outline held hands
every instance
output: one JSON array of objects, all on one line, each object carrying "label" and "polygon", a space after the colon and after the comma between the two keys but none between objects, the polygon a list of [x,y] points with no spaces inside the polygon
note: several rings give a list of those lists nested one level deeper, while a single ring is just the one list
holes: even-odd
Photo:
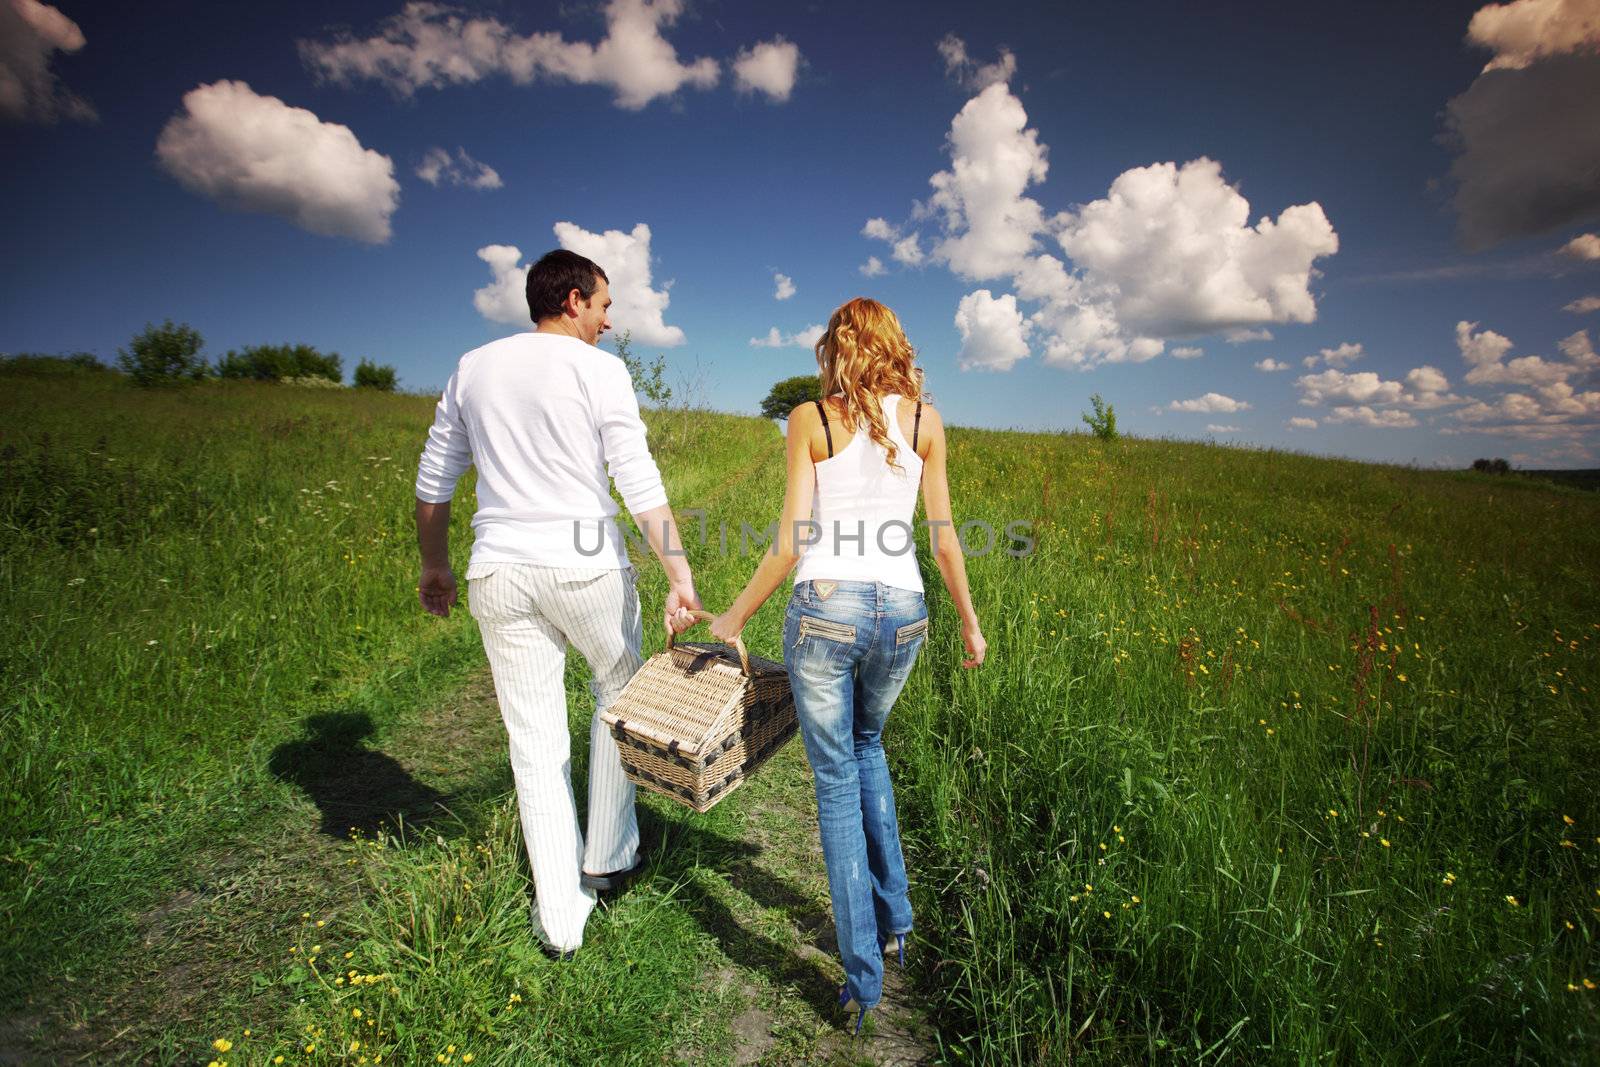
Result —
[{"label": "held hands", "polygon": [[682,633],[693,625],[697,621],[691,612],[695,610],[701,610],[702,606],[691,581],[679,582],[670,586],[664,609],[664,625],[674,635]]},{"label": "held hands", "polygon": [[418,585],[419,600],[424,610],[433,615],[448,618],[450,611],[450,607],[457,603],[458,595],[456,580],[448,567],[440,568],[423,567]]},{"label": "held hands", "polygon": [[977,667],[983,663],[986,654],[987,644],[977,621],[973,620],[967,623],[963,623],[962,632],[963,641],[967,655],[962,662],[962,666],[969,669]]}]

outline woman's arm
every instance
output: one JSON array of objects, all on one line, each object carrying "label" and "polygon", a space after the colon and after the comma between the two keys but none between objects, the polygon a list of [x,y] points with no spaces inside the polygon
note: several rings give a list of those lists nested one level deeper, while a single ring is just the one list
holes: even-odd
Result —
[{"label": "woman's arm", "polygon": [[961,665],[967,668],[977,667],[984,661],[987,647],[969,591],[963,552],[953,521],[947,473],[947,446],[942,419],[935,409],[924,405],[921,426],[928,442],[928,453],[923,457],[922,488],[925,518],[929,525],[935,560],[949,595],[955,603],[961,619],[963,640],[967,654]]},{"label": "woman's arm", "polygon": [[800,537],[812,532],[810,524],[815,486],[815,471],[811,448],[811,435],[821,428],[815,405],[806,402],[792,410],[787,423],[787,486],[777,531],[771,546],[744,589],[725,612],[711,623],[712,634],[720,640],[731,641],[792,571],[801,554]]}]

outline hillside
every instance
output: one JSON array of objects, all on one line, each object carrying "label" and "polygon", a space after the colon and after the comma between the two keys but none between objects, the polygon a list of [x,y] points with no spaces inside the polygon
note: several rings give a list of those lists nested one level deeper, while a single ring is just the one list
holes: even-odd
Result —
[{"label": "hillside", "polygon": [[[953,429],[950,473],[957,520],[1028,524],[1032,553],[974,555],[968,569],[992,652],[981,671],[961,672],[959,635],[929,563],[930,638],[887,734],[913,878],[919,937],[903,998],[915,1011],[859,1044],[840,1043],[827,1003],[829,918],[804,824],[810,785],[797,744],[747,790],[704,818],[651,799],[644,820],[660,846],[646,879],[600,917],[579,965],[562,971],[532,951],[504,746],[471,618],[429,619],[416,607],[411,482],[432,399],[229,383],[143,393],[109,377],[6,377],[0,389],[0,581],[12,609],[0,624],[5,730],[3,1047],[21,1063],[49,1054],[204,1062],[220,1038],[236,1063],[465,1059],[478,1063],[937,1059],[985,1063],[1183,1059],[1587,1062],[1598,1053],[1600,818],[1591,769],[1600,763],[1600,497],[1547,483],[1183,443]],[[675,509],[705,508],[709,537],[689,549],[704,602],[720,608],[754,569],[737,551],[739,523],[765,527],[782,499],[782,443],[768,421],[666,410],[647,418]],[[745,631],[753,651],[778,655],[781,595]],[[472,495],[464,484],[453,518],[453,550],[465,561]],[[567,678],[575,723],[585,719],[586,674],[574,656]],[[664,592],[658,569],[640,561],[647,620]]]}]

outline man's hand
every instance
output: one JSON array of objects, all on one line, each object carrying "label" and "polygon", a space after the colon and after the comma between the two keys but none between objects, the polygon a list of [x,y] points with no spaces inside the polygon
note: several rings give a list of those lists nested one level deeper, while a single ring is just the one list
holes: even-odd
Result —
[{"label": "man's hand", "polygon": [[692,581],[672,582],[666,601],[664,613],[664,625],[674,634],[682,633],[697,622],[691,611],[703,609],[701,603],[695,592]]},{"label": "man's hand", "polygon": [[449,568],[424,567],[419,580],[418,589],[421,606],[429,613],[441,617],[449,617],[450,607],[456,604],[458,597],[456,580]]}]

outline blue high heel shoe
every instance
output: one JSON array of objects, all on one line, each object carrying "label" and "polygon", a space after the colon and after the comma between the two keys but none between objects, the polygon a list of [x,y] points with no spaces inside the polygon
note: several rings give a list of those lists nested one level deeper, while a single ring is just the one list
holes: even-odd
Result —
[{"label": "blue high heel shoe", "polygon": [[883,944],[883,953],[885,957],[894,955],[899,966],[903,969],[905,965],[905,954],[908,934],[903,933],[890,936]]},{"label": "blue high heel shoe", "polygon": [[859,1035],[865,1018],[870,1009],[861,1007],[849,992],[847,984],[840,986],[838,992],[838,1003],[841,1010],[847,1014],[853,1012],[857,1014],[852,1032],[853,1036]]}]

